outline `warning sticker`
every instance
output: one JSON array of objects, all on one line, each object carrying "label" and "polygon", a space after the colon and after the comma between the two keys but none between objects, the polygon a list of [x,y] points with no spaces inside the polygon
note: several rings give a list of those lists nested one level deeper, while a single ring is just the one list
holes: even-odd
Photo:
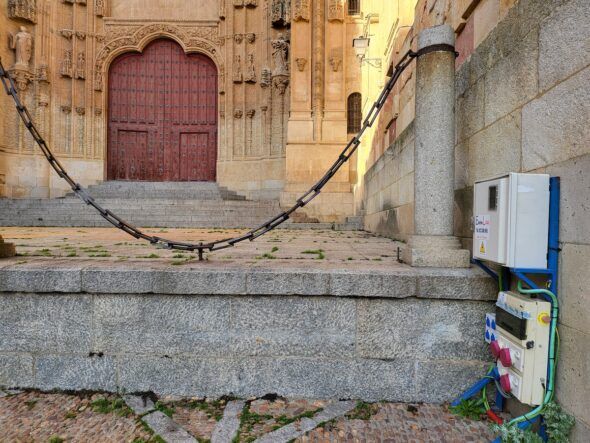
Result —
[{"label": "warning sticker", "polygon": [[487,240],[480,240],[478,241],[479,247],[479,254],[483,256],[487,255]]},{"label": "warning sticker", "polygon": [[491,220],[489,215],[476,215],[475,218],[475,240],[485,240],[489,239],[490,235]]}]

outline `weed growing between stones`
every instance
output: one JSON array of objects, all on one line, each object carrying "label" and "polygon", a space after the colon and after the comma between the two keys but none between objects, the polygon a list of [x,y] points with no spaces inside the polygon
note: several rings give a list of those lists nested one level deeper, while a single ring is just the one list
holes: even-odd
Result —
[{"label": "weed growing between stones", "polygon": [[91,407],[94,412],[105,414],[111,413],[115,413],[122,417],[127,417],[132,414],[131,410],[126,404],[122,398],[118,397],[111,399],[105,397],[101,397],[91,403]]},{"label": "weed growing between stones", "polygon": [[136,256],[136,258],[145,259],[155,259],[161,257],[158,254],[152,253],[148,255],[144,255]]},{"label": "weed growing between stones", "polygon": [[49,443],[62,443],[66,440],[58,436],[53,436],[49,438]]},{"label": "weed growing between stones", "polygon": [[197,409],[203,412],[210,418],[216,419],[214,421],[219,421],[222,419],[224,410],[226,403],[225,399],[214,400],[210,400],[197,400],[183,401],[179,403],[183,406],[186,406],[193,409]]},{"label": "weed growing between stones", "polygon": [[25,402],[25,404],[29,410],[32,410],[35,406],[37,404],[37,400],[29,400]]},{"label": "weed growing between stones", "polygon": [[158,400],[155,404],[155,409],[163,413],[167,416],[171,418],[175,412],[175,411],[174,407],[168,406],[165,404],[159,401]]},{"label": "weed growing between stones", "polygon": [[467,418],[473,420],[480,420],[481,418],[486,412],[483,399],[480,397],[475,398],[471,398],[466,400],[462,400],[457,406],[452,406],[448,409],[453,413],[462,417]]},{"label": "weed growing between stones", "polygon": [[325,255],[323,250],[322,249],[318,249],[316,250],[306,250],[301,252],[302,254],[317,255],[316,259],[321,260],[325,258]]},{"label": "weed growing between stones", "polygon": [[367,421],[368,420],[379,411],[379,404],[373,403],[369,403],[362,401],[358,401],[354,409],[345,415],[347,419],[355,419]]}]

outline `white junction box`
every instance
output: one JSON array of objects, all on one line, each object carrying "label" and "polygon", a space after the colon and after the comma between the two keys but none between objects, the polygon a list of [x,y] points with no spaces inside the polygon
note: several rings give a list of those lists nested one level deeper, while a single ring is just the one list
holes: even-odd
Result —
[{"label": "white junction box", "polygon": [[497,362],[501,385],[521,402],[530,405],[540,405],[543,399],[547,383],[547,373],[550,325],[550,314],[551,306],[549,302],[525,296],[512,292],[501,292],[498,299],[496,313],[496,321],[497,343],[495,347],[497,354]]},{"label": "white junction box", "polygon": [[495,178],[474,182],[474,205],[473,212],[474,222],[473,245],[473,258],[497,263],[512,268],[528,268],[545,269],[547,265],[547,249],[549,225],[549,174],[540,174],[511,173]]}]

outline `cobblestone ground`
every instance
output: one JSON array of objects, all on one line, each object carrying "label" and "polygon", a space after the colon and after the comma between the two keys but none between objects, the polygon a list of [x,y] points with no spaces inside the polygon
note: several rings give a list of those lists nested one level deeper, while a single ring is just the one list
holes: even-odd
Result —
[{"label": "cobblestone ground", "polygon": [[[150,429],[124,403],[119,396],[98,394],[51,394],[35,392],[26,392],[0,397],[0,442],[107,442],[160,443],[166,440]],[[486,421],[474,421],[460,418],[449,413],[446,406],[425,404],[413,405],[394,403],[358,404],[356,408],[345,415],[325,423],[319,423],[315,429],[294,439],[297,443],[418,442],[487,442],[493,438]],[[331,402],[321,400],[279,399],[250,399],[241,413],[239,434],[233,441],[251,442],[284,426],[294,424],[296,433],[301,420],[311,419]],[[154,407],[168,415],[200,443],[209,441],[215,427],[219,426],[226,404],[224,400],[177,400],[157,402]]]}]

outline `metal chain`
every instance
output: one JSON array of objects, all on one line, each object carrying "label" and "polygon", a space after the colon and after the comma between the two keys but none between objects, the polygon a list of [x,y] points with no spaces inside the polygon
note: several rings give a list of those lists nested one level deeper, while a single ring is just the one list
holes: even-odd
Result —
[{"label": "metal chain", "polygon": [[292,213],[305,206],[320,194],[321,190],[337,172],[343,164],[347,162],[359,146],[364,132],[373,125],[398,79],[413,59],[432,50],[447,51],[455,49],[442,48],[437,44],[435,49],[429,47],[417,52],[408,51],[396,66],[391,77],[367,115],[360,131],[348,143],[332,166],[327,171],[307,192],[300,197],[292,207],[257,227],[240,236],[204,243],[186,243],[146,234],[139,229],[98,204],[94,198],[78,183],[73,180],[62,165],[53,154],[33,123],[32,118],[27,108],[23,105],[13,80],[0,61],[0,78],[8,95],[12,96],[18,113],[24,124],[51,166],[60,177],[68,183],[74,193],[88,205],[93,207],[107,222],[137,239],[141,239],[168,249],[187,251],[198,251],[199,260],[203,260],[203,251],[216,251],[231,247],[243,241],[248,240],[252,241],[277,227],[289,219]]}]

